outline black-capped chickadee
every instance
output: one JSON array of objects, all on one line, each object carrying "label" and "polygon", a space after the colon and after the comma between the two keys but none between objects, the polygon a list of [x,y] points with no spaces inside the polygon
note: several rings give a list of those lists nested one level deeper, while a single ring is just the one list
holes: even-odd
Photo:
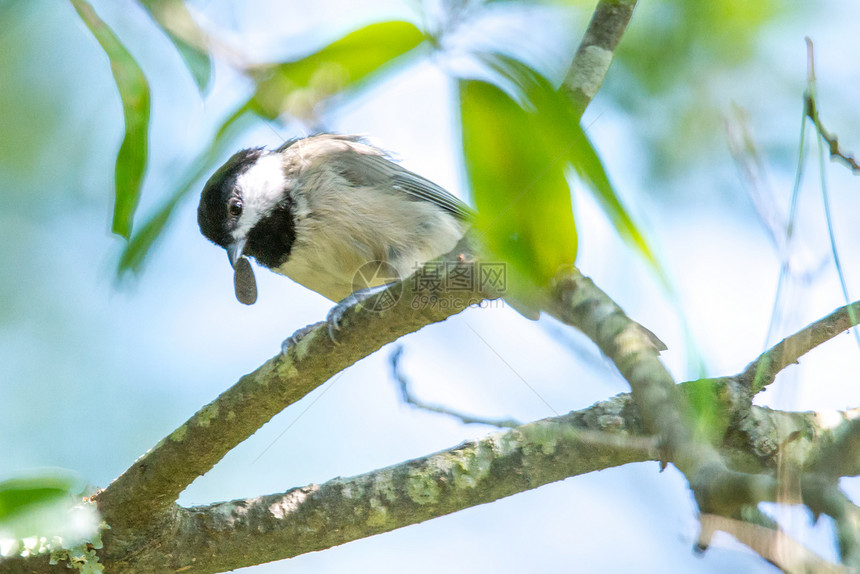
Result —
[{"label": "black-capped chickadee", "polygon": [[[344,301],[355,292],[354,278],[359,269],[371,262],[386,266],[400,278],[407,278],[421,265],[452,250],[468,228],[473,212],[461,201],[437,185],[393,162],[384,152],[354,136],[323,134],[287,142],[273,151],[253,147],[234,154],[205,184],[198,210],[198,224],[203,235],[226,250],[234,270],[235,293],[240,302],[251,305],[256,299],[256,285],[248,257],[253,257],[260,264],[334,301]],[[380,285],[391,281],[390,273],[383,273],[378,281]]]}]

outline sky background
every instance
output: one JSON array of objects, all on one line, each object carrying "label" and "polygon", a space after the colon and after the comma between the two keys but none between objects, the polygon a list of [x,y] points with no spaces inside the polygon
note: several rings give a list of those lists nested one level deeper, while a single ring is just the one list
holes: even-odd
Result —
[{"label": "sky background", "polygon": [[[198,233],[195,193],[184,202],[138,278],[118,284],[114,275],[122,240],[108,234],[115,155],[123,132],[121,107],[104,54],[66,1],[0,1],[0,263],[0,480],[44,466],[72,469],[91,484],[104,487],[134,460],[242,376],[278,352],[281,341],[297,329],[324,317],[332,303],[286,279],[258,268],[259,301],[250,308],[235,302],[227,257]],[[763,154],[771,195],[763,204],[784,219],[794,176],[806,65],[804,35],[814,39],[821,119],[849,150],[860,151],[860,77],[857,3],[833,0],[815,3],[768,2],[768,16],[728,33],[686,25],[667,3],[642,3],[605,85],[582,119],[618,189],[657,249],[675,287],[665,291],[644,263],[624,246],[589,196],[575,185],[573,194],[580,243],[578,266],[629,313],[668,344],[664,360],[679,381],[699,376],[697,350],[707,376],[735,374],[764,349],[781,260],[729,153],[725,120],[740,105]],[[534,571],[574,566],[580,571],[776,571],[722,534],[703,557],[691,553],[697,531],[694,504],[681,474],[651,462],[580,476],[419,525],[255,569],[262,572]],[[405,406],[388,370],[391,345],[349,369],[276,417],[182,494],[180,504],[192,505],[264,494],[368,471],[456,445],[492,431]],[[583,336],[548,319],[531,323],[510,309],[472,309],[403,339],[403,368],[421,399],[487,417],[513,417],[523,422],[580,409],[628,388]],[[547,3],[527,10],[502,2],[490,14],[453,35],[444,55],[414,61],[322,113],[321,122],[330,131],[364,134],[399,157],[405,166],[467,199],[453,72],[464,68],[469,47],[504,43],[550,75],[563,74],[591,12],[590,3],[565,12]],[[99,1],[92,4],[139,61],[152,87],[151,160],[139,213],[152,213],[231,109],[250,94],[251,83],[219,61],[211,92],[202,99],[171,45],[132,1]],[[371,21],[400,18],[416,21],[414,2],[287,2],[202,0],[188,3],[205,28],[254,61],[275,61],[302,56]],[[773,342],[843,304],[824,222],[816,156],[808,157],[792,266],[796,272],[782,302]],[[857,407],[858,347],[852,336],[841,336],[809,354],[756,400],[759,404],[798,411]],[[858,180],[840,165],[828,163],[826,171],[844,273],[854,299],[860,290]],[[806,512],[787,510],[785,526],[822,555],[836,556],[827,519],[813,527]],[[276,145],[307,130],[297,122],[259,123],[232,146]],[[857,478],[842,484],[860,500]]]}]

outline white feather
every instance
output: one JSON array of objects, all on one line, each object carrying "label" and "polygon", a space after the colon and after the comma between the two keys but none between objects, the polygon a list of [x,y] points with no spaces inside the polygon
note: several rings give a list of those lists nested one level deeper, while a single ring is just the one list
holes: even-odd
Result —
[{"label": "white feather", "polygon": [[237,178],[237,186],[244,201],[243,211],[233,235],[235,239],[246,237],[252,227],[275,207],[281,199],[286,183],[286,179],[280,154],[270,154],[262,156],[244,173]]}]

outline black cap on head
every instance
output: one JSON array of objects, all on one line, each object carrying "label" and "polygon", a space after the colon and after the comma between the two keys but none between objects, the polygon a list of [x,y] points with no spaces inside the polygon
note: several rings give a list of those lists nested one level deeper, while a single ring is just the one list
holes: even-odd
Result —
[{"label": "black cap on head", "polygon": [[203,189],[198,209],[198,223],[201,233],[211,241],[218,245],[225,247],[231,242],[228,212],[228,201],[235,193],[236,181],[238,177],[247,171],[264,152],[264,147],[244,149],[236,153],[210,177]]}]

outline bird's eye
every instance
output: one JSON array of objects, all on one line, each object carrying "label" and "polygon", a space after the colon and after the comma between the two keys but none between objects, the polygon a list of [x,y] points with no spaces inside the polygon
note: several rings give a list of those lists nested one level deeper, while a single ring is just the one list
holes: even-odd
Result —
[{"label": "bird's eye", "polygon": [[232,198],[228,204],[228,210],[230,215],[235,217],[239,217],[243,210],[243,204],[241,200],[237,198]]}]

